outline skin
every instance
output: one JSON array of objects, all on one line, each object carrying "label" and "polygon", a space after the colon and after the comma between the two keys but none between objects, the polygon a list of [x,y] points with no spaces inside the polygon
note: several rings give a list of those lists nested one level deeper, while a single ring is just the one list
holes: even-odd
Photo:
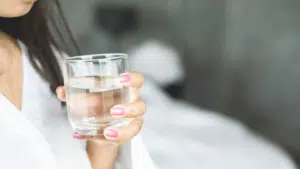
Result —
[{"label": "skin", "polygon": [[[81,140],[87,140],[87,150],[93,169],[114,169],[114,164],[118,154],[120,145],[129,141],[140,132],[143,123],[142,118],[146,108],[145,102],[139,98],[139,90],[142,86],[144,82],[143,76],[139,73],[131,72],[132,73],[127,73],[121,76],[121,84],[130,88],[131,95],[131,99],[130,103],[122,105],[117,105],[111,109],[112,116],[116,119],[128,118],[128,117],[133,119],[131,123],[125,128],[118,129],[114,128],[108,128],[104,130],[104,136],[100,137],[88,137],[80,135],[77,133],[73,133],[73,138]],[[21,51],[15,39],[14,39],[0,32],[0,93],[3,93],[17,108],[22,109],[22,73],[22,66]],[[20,17],[27,14],[34,4],[35,0],[0,0],[0,17]],[[57,88],[57,97],[62,101],[66,101],[66,95],[65,88],[62,86]],[[121,115],[114,115],[114,111],[118,110],[123,109],[125,113]],[[97,104],[95,104],[95,109],[97,109]],[[89,100],[88,96],[87,98],[82,98]]]},{"label": "skin", "polygon": [[28,13],[31,9],[34,4],[35,0],[1,0],[0,3],[0,16],[3,17],[17,17],[22,16]]}]

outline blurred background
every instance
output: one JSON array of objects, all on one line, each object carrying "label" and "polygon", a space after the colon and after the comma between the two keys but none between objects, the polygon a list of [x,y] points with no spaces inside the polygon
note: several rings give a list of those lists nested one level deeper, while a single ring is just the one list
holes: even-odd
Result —
[{"label": "blurred background", "polygon": [[[173,60],[168,57],[167,62],[181,63],[179,67],[173,66],[175,73],[168,73],[166,79],[170,74],[171,80],[165,81],[165,77],[156,79],[163,91],[176,100],[183,100],[199,110],[217,112],[223,117],[232,119],[249,127],[255,133],[271,141],[287,151],[297,163],[300,163],[300,68],[300,1],[296,0],[154,0],[149,1],[131,0],[61,0],[66,17],[77,40],[83,54],[94,53],[119,52],[146,53],[141,59],[150,64],[151,54],[147,53],[147,49],[156,51],[157,56],[152,56],[157,60],[161,59],[158,51],[162,50],[178,59]],[[147,71],[152,68],[164,71],[169,68],[154,62]],[[147,63],[142,66],[147,68]],[[182,68],[181,72],[175,71]],[[154,156],[154,160],[160,160]]]}]

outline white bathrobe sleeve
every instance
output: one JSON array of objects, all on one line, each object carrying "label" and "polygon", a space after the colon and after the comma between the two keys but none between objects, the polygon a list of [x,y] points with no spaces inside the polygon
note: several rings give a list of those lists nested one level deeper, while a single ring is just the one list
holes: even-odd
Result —
[{"label": "white bathrobe sleeve", "polygon": [[116,169],[158,169],[153,162],[144,144],[140,135],[138,135],[130,142],[121,146],[120,152],[116,164]]},{"label": "white bathrobe sleeve", "polygon": [[[115,165],[115,169],[158,169],[157,167],[152,160],[152,159],[147,149],[144,144],[140,135],[139,135],[132,139],[133,140],[128,143],[121,145],[119,153]],[[82,141],[82,146],[85,150],[86,148],[86,141]]]},{"label": "white bathrobe sleeve", "polygon": [[58,169],[56,162],[56,158],[52,152],[50,146],[44,137],[30,121],[26,118],[24,114],[17,109],[8,99],[0,93],[0,130],[1,134],[0,145],[0,168],[14,169],[18,169],[22,168],[27,169]]}]

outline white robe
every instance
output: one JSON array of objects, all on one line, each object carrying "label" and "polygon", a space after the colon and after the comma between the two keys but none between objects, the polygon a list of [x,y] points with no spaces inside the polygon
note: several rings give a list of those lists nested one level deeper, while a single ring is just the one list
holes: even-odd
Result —
[{"label": "white robe", "polygon": [[[66,111],[61,107],[60,102],[49,90],[49,85],[41,79],[41,78],[31,65],[28,59],[28,53],[26,47],[21,43],[19,43],[22,49],[23,69],[23,87],[22,110],[21,112],[0,93],[0,130],[1,134],[0,145],[0,168],[19,169],[19,168],[32,169],[92,169],[85,149],[84,143],[72,138],[72,130],[68,121]],[[151,160],[149,155],[142,142],[139,135],[129,143],[122,146],[116,164],[116,168],[125,169],[155,169],[154,165]]]}]

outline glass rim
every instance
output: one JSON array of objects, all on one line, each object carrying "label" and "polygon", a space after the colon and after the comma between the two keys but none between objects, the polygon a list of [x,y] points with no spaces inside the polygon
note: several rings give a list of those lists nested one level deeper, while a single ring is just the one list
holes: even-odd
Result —
[{"label": "glass rim", "polygon": [[[122,59],[126,59],[128,58],[128,54],[124,53],[104,53],[102,54],[96,54],[82,55],[74,56],[70,56],[64,59],[67,62],[82,62],[99,61],[109,61]],[[96,57],[100,57],[103,56],[103,58],[93,58]]]}]

